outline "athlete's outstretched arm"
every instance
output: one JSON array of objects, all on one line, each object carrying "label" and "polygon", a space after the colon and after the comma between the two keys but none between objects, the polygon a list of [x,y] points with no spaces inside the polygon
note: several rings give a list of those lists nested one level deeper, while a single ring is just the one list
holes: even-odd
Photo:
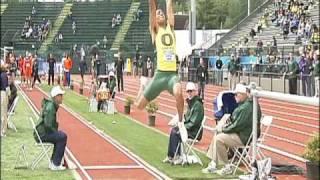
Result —
[{"label": "athlete's outstretched arm", "polygon": [[174,19],[173,5],[173,1],[172,3],[173,0],[166,0],[167,14],[168,21],[169,25],[173,28],[174,26],[174,22],[175,24]]},{"label": "athlete's outstretched arm", "polygon": [[156,12],[157,4],[157,0],[149,0],[149,28],[152,39],[152,43],[154,43],[155,39],[153,38],[155,38],[156,28]]}]

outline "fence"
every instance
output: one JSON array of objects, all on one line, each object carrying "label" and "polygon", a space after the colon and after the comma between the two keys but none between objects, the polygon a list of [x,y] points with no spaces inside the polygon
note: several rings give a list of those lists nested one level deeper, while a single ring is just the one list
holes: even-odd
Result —
[{"label": "fence", "polygon": [[[287,75],[284,75],[284,69],[279,72],[275,73],[271,72],[247,71],[237,71],[237,82],[245,82],[247,85],[251,82],[255,82],[259,86],[266,90],[274,92],[289,93],[289,80]],[[214,69],[215,70],[208,70],[207,84],[210,84],[220,86],[228,86],[228,72],[226,69],[222,70],[218,70]],[[315,93],[315,84],[313,75],[302,75],[298,74],[297,77],[297,95],[303,95],[302,77],[310,77],[309,85],[305,86],[310,90],[310,94],[308,93],[312,97]],[[196,68],[179,68],[179,74],[181,81],[188,81],[197,82]],[[281,65],[283,69],[286,65]]]},{"label": "fence", "polygon": [[262,91],[256,90],[254,86],[253,87],[251,91],[251,95],[253,96],[253,126],[252,130],[253,135],[252,146],[252,160],[251,164],[256,161],[257,145],[257,135],[258,115],[257,117],[258,111],[258,98],[260,97],[270,99],[277,100],[285,102],[297,103],[305,105],[315,106],[319,107],[319,100],[318,98],[304,97],[279,93],[274,92]]}]

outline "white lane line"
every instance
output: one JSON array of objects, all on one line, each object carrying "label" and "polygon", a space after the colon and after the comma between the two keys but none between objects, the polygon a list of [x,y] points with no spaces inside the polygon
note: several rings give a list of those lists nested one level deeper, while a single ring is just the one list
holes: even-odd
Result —
[{"label": "white lane line", "polygon": [[[30,107],[31,105],[31,109],[34,115],[38,118],[40,113],[40,111],[39,111],[31,100],[20,87],[18,84],[17,86],[20,91],[22,96],[25,100]],[[66,147],[66,150],[68,154],[73,160],[85,176],[88,180],[92,180],[92,179],[89,174],[85,171],[79,162],[72,153],[69,149],[70,148]],[[77,177],[78,176],[77,178],[81,177],[80,176],[78,173]],[[74,173],[77,173],[75,170]]]},{"label": "white lane line", "polygon": [[120,166],[121,165],[117,166],[84,166],[82,167],[86,170],[107,170],[122,169],[144,169],[144,167],[143,166],[135,165],[124,165]]},{"label": "white lane line", "polygon": [[[64,105],[61,105],[64,109],[74,116],[81,122],[96,133],[97,134],[115,147],[120,151],[126,155],[132,160],[138,164],[145,167],[144,169],[150,173],[158,179],[171,179],[166,175],[155,168],[136,155],[111,137],[95,127],[91,124],[89,124],[87,120],[77,113],[63,104]],[[41,88],[37,87],[37,89],[47,96],[48,96],[46,92],[44,92]]]}]

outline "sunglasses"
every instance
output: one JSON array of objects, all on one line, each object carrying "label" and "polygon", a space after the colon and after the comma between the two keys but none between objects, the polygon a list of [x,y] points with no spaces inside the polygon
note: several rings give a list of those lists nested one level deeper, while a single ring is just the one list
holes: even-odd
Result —
[{"label": "sunglasses", "polygon": [[193,90],[187,90],[187,93],[189,93],[193,92]]}]

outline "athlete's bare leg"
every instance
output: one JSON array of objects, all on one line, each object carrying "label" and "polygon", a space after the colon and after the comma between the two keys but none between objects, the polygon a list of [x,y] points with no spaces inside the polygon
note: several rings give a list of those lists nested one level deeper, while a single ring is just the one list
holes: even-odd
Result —
[{"label": "athlete's bare leg", "polygon": [[178,113],[180,123],[181,121],[182,123],[183,118],[184,102],[183,96],[181,83],[176,83],[173,88],[173,92],[176,100],[176,105]]}]

